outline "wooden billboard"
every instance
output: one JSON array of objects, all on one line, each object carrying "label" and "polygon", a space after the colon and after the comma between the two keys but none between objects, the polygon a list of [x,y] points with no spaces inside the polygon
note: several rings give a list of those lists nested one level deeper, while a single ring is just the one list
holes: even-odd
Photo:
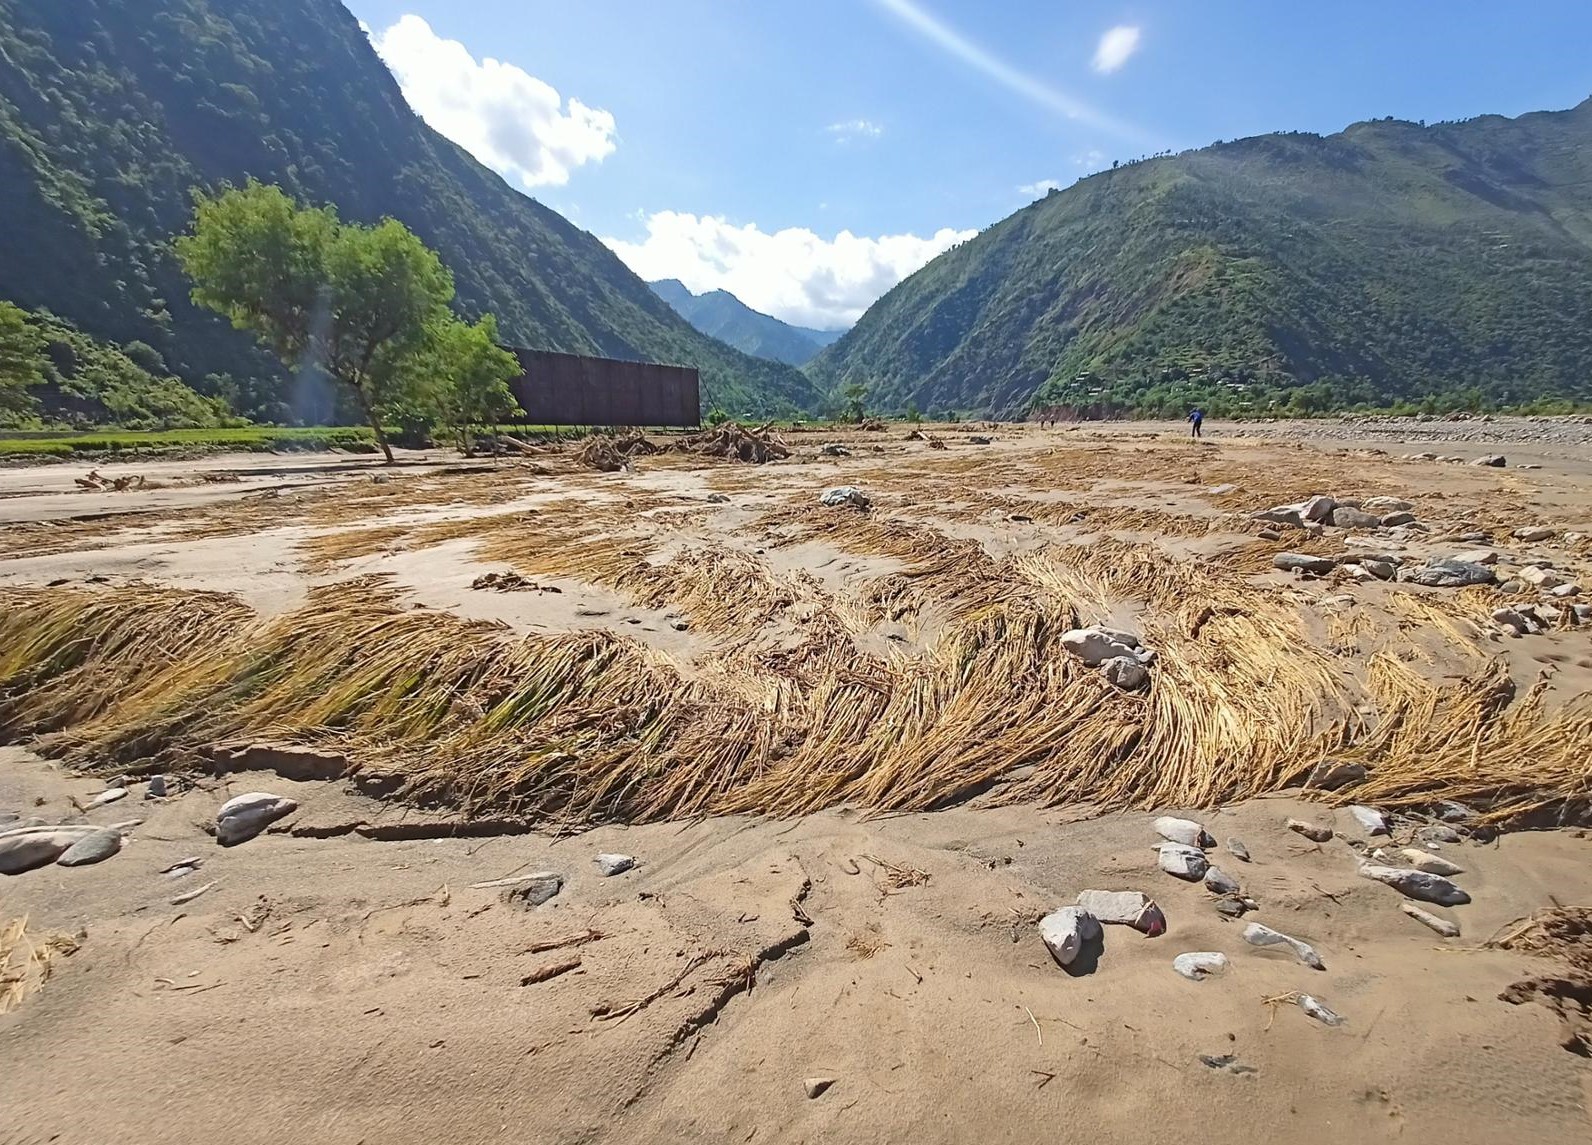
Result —
[{"label": "wooden billboard", "polygon": [[520,364],[522,374],[508,383],[529,424],[571,426],[697,427],[701,422],[698,368],[602,358],[508,347]]}]

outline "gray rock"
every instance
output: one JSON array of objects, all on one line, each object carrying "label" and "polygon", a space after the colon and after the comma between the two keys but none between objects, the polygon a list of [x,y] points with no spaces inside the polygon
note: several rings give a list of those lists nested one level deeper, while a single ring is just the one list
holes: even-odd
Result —
[{"label": "gray rock", "polygon": [[974,445],[989,445],[993,443],[993,438],[987,435],[970,435],[967,439],[968,443]]},{"label": "gray rock", "polygon": [[10,828],[0,833],[0,874],[14,875],[54,862],[66,851],[82,839],[102,829],[91,825],[39,825]]},{"label": "gray rock", "polygon": [[1239,860],[1247,863],[1251,861],[1251,856],[1247,847],[1241,839],[1233,837],[1227,840],[1226,847],[1229,853]]},{"label": "gray rock", "polygon": [[62,853],[56,861],[58,866],[72,867],[97,863],[118,853],[122,847],[123,837],[119,830],[101,829],[84,836]]},{"label": "gray rock", "polygon": [[1584,623],[1592,620],[1592,604],[1579,603],[1572,605],[1574,618],[1578,621]]},{"label": "gray rock", "polygon": [[216,813],[217,842],[224,846],[231,846],[251,839],[262,831],[271,823],[297,810],[299,805],[293,799],[262,792],[251,792],[230,799]]},{"label": "gray rock", "polygon": [[721,492],[712,492],[707,495],[706,502],[714,504],[726,504],[730,503],[730,496]]},{"label": "gray rock", "polygon": [[1440,824],[1433,824],[1419,829],[1418,838],[1424,842],[1444,844],[1457,844],[1463,841],[1463,836],[1451,827]]},{"label": "gray rock", "polygon": [[1259,531],[1257,535],[1260,539],[1270,541],[1276,541],[1281,539],[1281,533],[1274,529],[1268,528]]},{"label": "gray rock", "polygon": [[1154,900],[1142,892],[1086,890],[1078,895],[1076,905],[1101,923],[1128,925],[1152,938],[1166,931],[1166,921],[1163,913]]},{"label": "gray rock", "polygon": [[1340,506],[1331,512],[1330,523],[1336,528],[1377,528],[1385,522],[1377,515],[1357,508]]},{"label": "gray rock", "polygon": [[1521,611],[1506,607],[1494,610],[1491,614],[1491,619],[1505,629],[1513,631],[1517,635],[1524,635],[1533,633],[1539,630],[1540,626]]},{"label": "gray rock", "polygon": [[1365,558],[1358,563],[1361,568],[1377,580],[1390,581],[1396,576],[1397,566],[1382,559]]},{"label": "gray rock", "polygon": [[849,457],[852,451],[840,443],[826,443],[820,447],[820,453],[825,456],[840,457]]},{"label": "gray rock", "polygon": [[1567,582],[1556,586],[1549,590],[1549,596],[1559,599],[1567,599],[1579,596],[1580,592],[1580,586],[1573,582]]},{"label": "gray rock", "polygon": [[829,508],[848,504],[860,510],[867,510],[871,504],[870,499],[858,487],[848,485],[827,489],[820,495],[820,503]]},{"label": "gray rock", "polygon": [[1164,843],[1158,849],[1159,855],[1158,864],[1161,870],[1176,877],[1189,881],[1201,881],[1209,867],[1208,860],[1202,851],[1197,848],[1174,843]]},{"label": "gray rock", "polygon": [[1276,555],[1273,559],[1273,566],[1284,571],[1304,572],[1316,575],[1326,575],[1331,573],[1336,566],[1336,562],[1334,558],[1290,552],[1285,552]]},{"label": "gray rock", "polygon": [[1470,895],[1445,878],[1409,868],[1399,868],[1368,864],[1360,866],[1359,873],[1362,877],[1383,883],[1399,891],[1408,897],[1445,906],[1462,905],[1471,902]]},{"label": "gray rock", "polygon": [[1353,805],[1348,808],[1349,813],[1369,836],[1375,836],[1389,833],[1388,823],[1382,813],[1372,808],[1361,805]]},{"label": "gray rock", "polygon": [[631,869],[637,864],[633,856],[613,853],[600,853],[594,860],[601,874],[605,877],[615,876]]},{"label": "gray rock", "polygon": [[1039,925],[1041,938],[1057,963],[1065,967],[1072,963],[1085,944],[1101,937],[1100,923],[1092,914],[1078,906],[1068,906],[1052,912],[1041,919]]},{"label": "gray rock", "polygon": [[1447,823],[1463,822],[1476,817],[1478,813],[1475,809],[1457,801],[1441,801],[1433,806],[1433,812],[1437,817]]},{"label": "gray rock", "polygon": [[1500,592],[1507,595],[1515,595],[1524,592],[1527,586],[1520,579],[1510,579],[1502,583],[1499,587]]},{"label": "gray rock", "polygon": [[1457,923],[1439,917],[1409,902],[1400,903],[1402,912],[1446,938],[1458,938],[1462,931]]},{"label": "gray rock", "polygon": [[1312,996],[1300,993],[1296,1000],[1296,1004],[1309,1016],[1329,1026],[1335,1027],[1344,1024],[1344,1019]]},{"label": "gray rock", "polygon": [[1173,961],[1173,970],[1182,976],[1191,980],[1198,981],[1210,976],[1219,976],[1228,969],[1228,960],[1225,954],[1218,952],[1188,952],[1177,956]]},{"label": "gray rock", "polygon": [[1373,496],[1364,501],[1362,507],[1368,510],[1373,510],[1383,512],[1399,512],[1412,510],[1414,506],[1413,502],[1401,498],[1389,496]]},{"label": "gray rock", "polygon": [[1148,685],[1150,678],[1148,670],[1136,660],[1127,656],[1116,656],[1105,660],[1100,667],[1101,673],[1110,684],[1123,691],[1136,691]]},{"label": "gray rock", "polygon": [[130,792],[123,786],[114,786],[98,794],[86,804],[86,808],[94,808],[107,805],[125,798]]},{"label": "gray rock", "polygon": [[1361,783],[1367,779],[1369,774],[1365,766],[1359,763],[1324,760],[1313,770],[1306,786],[1323,790],[1334,791]]},{"label": "gray rock", "polygon": [[1209,494],[1216,496],[1222,496],[1234,493],[1239,491],[1239,486],[1232,484],[1225,483],[1213,487],[1208,490]]},{"label": "gray rock", "polygon": [[1464,563],[1491,566],[1496,565],[1499,559],[1499,553],[1495,550],[1487,548],[1479,548],[1456,553],[1451,559]]},{"label": "gray rock", "polygon": [[1203,877],[1203,884],[1205,888],[1215,894],[1222,896],[1239,894],[1241,890],[1240,884],[1218,867],[1210,866]]},{"label": "gray rock", "polygon": [[1482,565],[1449,560],[1443,560],[1421,569],[1402,569],[1399,573],[1399,580],[1427,587],[1440,587],[1447,588],[1496,583],[1496,576],[1492,569]]},{"label": "gray rock", "polygon": [[1213,904],[1217,912],[1227,917],[1240,918],[1247,912],[1257,910],[1258,906],[1254,900],[1238,894],[1220,896]]},{"label": "gray rock", "polygon": [[1153,830],[1167,841],[1190,847],[1201,848],[1214,845],[1214,839],[1199,822],[1187,819],[1169,816],[1162,816],[1155,819],[1151,825]]},{"label": "gray rock", "polygon": [[1405,510],[1400,510],[1389,513],[1379,518],[1378,524],[1383,527],[1391,527],[1406,526],[1414,524],[1416,519],[1413,513]]},{"label": "gray rock", "polygon": [[1080,658],[1086,667],[1097,668],[1112,658],[1125,657],[1140,664],[1146,664],[1154,660],[1154,653],[1142,647],[1136,636],[1100,626],[1065,631],[1057,640],[1067,651]]},{"label": "gray rock", "polygon": [[158,774],[149,778],[146,787],[145,798],[163,798],[169,793],[166,776]]},{"label": "gray rock", "polygon": [[532,876],[503,891],[503,898],[506,903],[527,909],[531,909],[544,904],[559,894],[564,884],[563,876],[549,872]]},{"label": "gray rock", "polygon": [[1471,461],[1470,464],[1474,466],[1503,467],[1507,465],[1506,458],[1502,455],[1484,455]]},{"label": "gray rock", "polygon": [[1279,506],[1252,514],[1252,519],[1277,524],[1291,526],[1297,528],[1302,527],[1304,523],[1299,506]]},{"label": "gray rock", "polygon": [[1449,877],[1463,873],[1462,867],[1438,855],[1414,847],[1401,849],[1398,853],[1412,868],[1427,874]]},{"label": "gray rock", "polygon": [[1246,943],[1259,947],[1279,945],[1289,947],[1303,964],[1317,970],[1326,970],[1324,963],[1314,948],[1308,943],[1258,923],[1249,923],[1240,936]]},{"label": "gray rock", "polygon": [[1542,526],[1528,526],[1515,529],[1512,533],[1513,537],[1524,542],[1531,543],[1546,541],[1554,537],[1556,530],[1550,527]]},{"label": "gray rock", "polygon": [[1539,564],[1523,567],[1517,575],[1519,579],[1532,586],[1542,590],[1548,590],[1556,587],[1567,582],[1565,578],[1553,569]]},{"label": "gray rock", "polygon": [[1299,507],[1302,521],[1306,523],[1320,523],[1328,521],[1337,505],[1336,501],[1332,497],[1325,495],[1316,495],[1309,498]]}]

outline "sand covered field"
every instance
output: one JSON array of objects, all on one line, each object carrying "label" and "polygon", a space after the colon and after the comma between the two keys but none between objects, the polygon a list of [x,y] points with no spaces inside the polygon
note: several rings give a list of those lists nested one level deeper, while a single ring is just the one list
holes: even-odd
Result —
[{"label": "sand covered field", "polygon": [[[1584,1139],[1592,1127],[1592,894],[1592,448],[1579,424],[1445,424],[1208,429],[1203,443],[1172,426],[973,426],[783,433],[767,465],[711,456],[657,435],[615,469],[606,443],[489,460],[223,457],[172,463],[0,470],[0,734],[0,831],[115,827],[108,859],[0,874],[0,1055],[9,1133],[23,1140],[436,1141],[1031,1141],[1037,1137],[1408,1140]],[[1064,968],[1042,940],[1040,921],[1088,890],[1137,891],[1156,901],[1166,928],[1111,924]],[[1203,823],[1217,877],[1184,881],[1159,868],[1157,815]],[[217,809],[250,791],[292,802],[243,843],[217,846]],[[1467,902],[1416,902],[1360,866],[1438,869]],[[1326,969],[1242,936],[1255,923],[1309,943]],[[1225,973],[1193,982],[1172,961],[1191,951],[1225,954]],[[635,867],[605,878],[597,854],[634,856]]]}]

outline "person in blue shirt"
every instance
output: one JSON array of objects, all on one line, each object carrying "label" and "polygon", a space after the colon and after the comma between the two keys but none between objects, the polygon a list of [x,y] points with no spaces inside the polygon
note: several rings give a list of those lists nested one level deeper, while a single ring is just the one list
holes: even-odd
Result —
[{"label": "person in blue shirt", "polygon": [[1202,438],[1202,432],[1203,412],[1198,408],[1193,408],[1186,419],[1191,425],[1191,438]]}]

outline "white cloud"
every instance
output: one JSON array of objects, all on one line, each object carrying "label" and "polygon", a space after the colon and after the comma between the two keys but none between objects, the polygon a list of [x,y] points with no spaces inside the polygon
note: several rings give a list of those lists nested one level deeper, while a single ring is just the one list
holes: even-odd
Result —
[{"label": "white cloud", "polygon": [[1017,188],[1018,193],[1031,198],[1041,197],[1053,190],[1061,190],[1062,184],[1054,179],[1043,179],[1035,182],[1021,185]]},{"label": "white cloud", "polygon": [[1096,71],[1105,74],[1113,73],[1121,68],[1140,46],[1141,28],[1129,25],[1120,25],[1111,28],[1102,35],[1093,58],[1093,66]]},{"label": "white cloud", "polygon": [[461,146],[486,165],[527,187],[567,184],[572,168],[600,161],[616,149],[616,129],[613,115],[570,97],[566,104],[556,89],[514,65],[490,58],[475,59],[461,42],[439,38],[425,20],[411,13],[371,37],[373,46],[395,76],[409,104],[429,125]]},{"label": "white cloud", "polygon": [[1088,172],[1097,171],[1105,165],[1106,157],[1104,153],[1097,149],[1091,149],[1084,153],[1072,156],[1072,161],[1074,165]]},{"label": "white cloud", "polygon": [[825,130],[836,138],[838,142],[845,143],[860,140],[870,140],[879,138],[884,132],[883,125],[863,118],[834,123],[827,126]]},{"label": "white cloud", "polygon": [[[1037,105],[1121,137],[1148,142],[1147,134],[1136,126],[1120,122],[1067,93],[1022,71],[971,40],[924,9],[912,0],[874,0],[877,4],[932,43],[1012,91]],[[1137,29],[1132,29],[1136,46]]]},{"label": "white cloud", "polygon": [[754,309],[800,325],[822,328],[850,326],[875,299],[937,255],[977,233],[945,228],[928,237],[905,234],[865,237],[842,231],[829,240],[805,228],[787,228],[769,234],[754,224],[736,225],[720,217],[661,210],[646,218],[647,237],[639,243],[607,238],[603,240],[643,279],[677,278],[695,293],[716,289],[728,290]]}]

